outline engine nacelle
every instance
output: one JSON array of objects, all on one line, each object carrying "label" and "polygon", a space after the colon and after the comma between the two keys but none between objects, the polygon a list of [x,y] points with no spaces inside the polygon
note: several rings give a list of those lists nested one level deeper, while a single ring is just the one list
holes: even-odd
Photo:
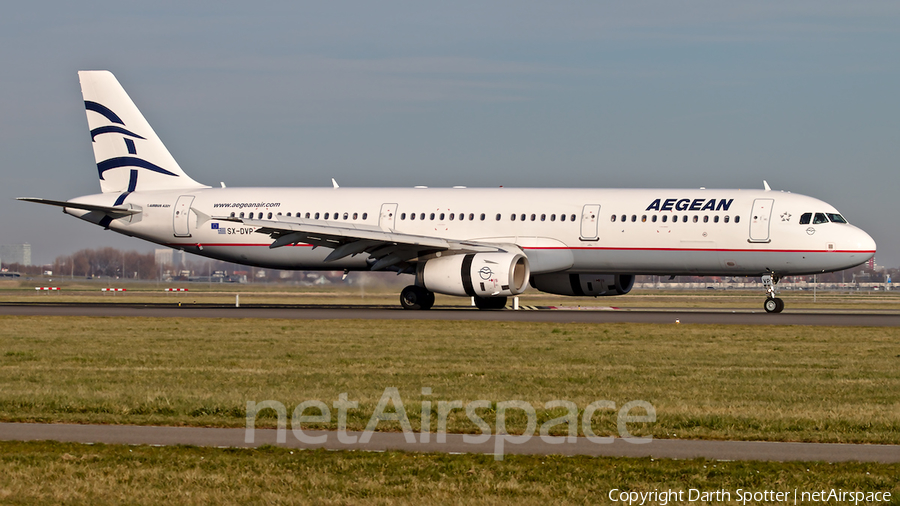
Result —
[{"label": "engine nacelle", "polygon": [[540,291],[554,294],[572,296],[608,296],[623,295],[629,293],[634,285],[635,275],[611,274],[570,274],[558,273],[556,274],[539,274],[531,277],[531,286]]},{"label": "engine nacelle", "polygon": [[530,272],[527,257],[520,253],[479,253],[475,254],[458,254],[439,257],[427,260],[422,271],[422,281],[427,289],[433,292],[461,296],[493,297],[510,296],[520,294],[527,288]]}]

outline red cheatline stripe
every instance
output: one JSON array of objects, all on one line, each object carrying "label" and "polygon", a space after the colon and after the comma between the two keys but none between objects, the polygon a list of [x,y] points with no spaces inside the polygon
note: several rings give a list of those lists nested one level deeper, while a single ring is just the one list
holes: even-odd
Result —
[{"label": "red cheatline stripe", "polygon": [[[780,253],[842,253],[873,254],[877,252],[874,250],[829,250],[825,249],[819,250],[773,249],[729,249],[707,248],[636,248],[614,247],[523,247],[524,250],[587,250],[610,251],[672,251],[695,252],[757,252]],[[241,243],[223,243],[201,244],[194,243],[188,244],[174,244],[166,244],[171,247],[199,246],[206,247],[220,247],[227,246],[250,247],[268,247],[269,243],[263,244]],[[306,244],[289,245],[297,247],[312,247],[312,245]]]},{"label": "red cheatline stripe", "polygon": [[524,250],[592,250],[617,251],[690,251],[713,252],[756,252],[791,253],[875,253],[875,250],[829,250],[825,249],[817,250],[770,249],[728,249],[706,248],[633,248],[611,247],[523,247]]}]

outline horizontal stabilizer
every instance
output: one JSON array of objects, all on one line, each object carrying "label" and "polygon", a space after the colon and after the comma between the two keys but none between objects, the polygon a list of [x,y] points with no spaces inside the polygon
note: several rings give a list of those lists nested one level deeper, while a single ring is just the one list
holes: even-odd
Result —
[{"label": "horizontal stabilizer", "polygon": [[114,218],[119,217],[132,215],[140,213],[142,210],[117,207],[111,207],[62,201],[30,197],[19,197],[17,200],[43,204],[66,208],[79,209],[89,211],[99,212],[107,214]]}]

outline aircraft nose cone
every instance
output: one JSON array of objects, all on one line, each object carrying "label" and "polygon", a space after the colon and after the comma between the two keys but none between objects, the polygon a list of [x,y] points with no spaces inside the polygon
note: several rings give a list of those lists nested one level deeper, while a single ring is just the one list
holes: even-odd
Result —
[{"label": "aircraft nose cone", "polygon": [[876,244],[873,238],[869,234],[859,228],[859,232],[856,247],[860,250],[866,252],[871,252],[871,255],[868,257],[874,256],[876,249]]}]

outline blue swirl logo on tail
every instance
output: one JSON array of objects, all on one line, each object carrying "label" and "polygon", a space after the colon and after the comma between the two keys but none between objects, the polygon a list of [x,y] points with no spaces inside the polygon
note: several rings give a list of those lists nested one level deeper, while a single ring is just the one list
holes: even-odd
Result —
[{"label": "blue swirl logo on tail", "polygon": [[[103,134],[116,133],[122,135],[129,155],[137,155],[137,150],[133,139],[145,140],[144,137],[126,129],[124,121],[110,109],[103,105],[92,101],[85,101],[86,110],[95,112],[103,116],[113,124],[100,127],[91,130],[92,142],[96,142],[96,137]],[[136,156],[122,156],[108,159],[97,163],[99,178],[105,181],[104,174],[107,170],[123,167],[134,167],[141,168],[162,174],[177,177],[178,175],[150,162]],[[129,192],[133,191],[136,184],[136,171],[132,171],[131,180],[129,186]]]}]

